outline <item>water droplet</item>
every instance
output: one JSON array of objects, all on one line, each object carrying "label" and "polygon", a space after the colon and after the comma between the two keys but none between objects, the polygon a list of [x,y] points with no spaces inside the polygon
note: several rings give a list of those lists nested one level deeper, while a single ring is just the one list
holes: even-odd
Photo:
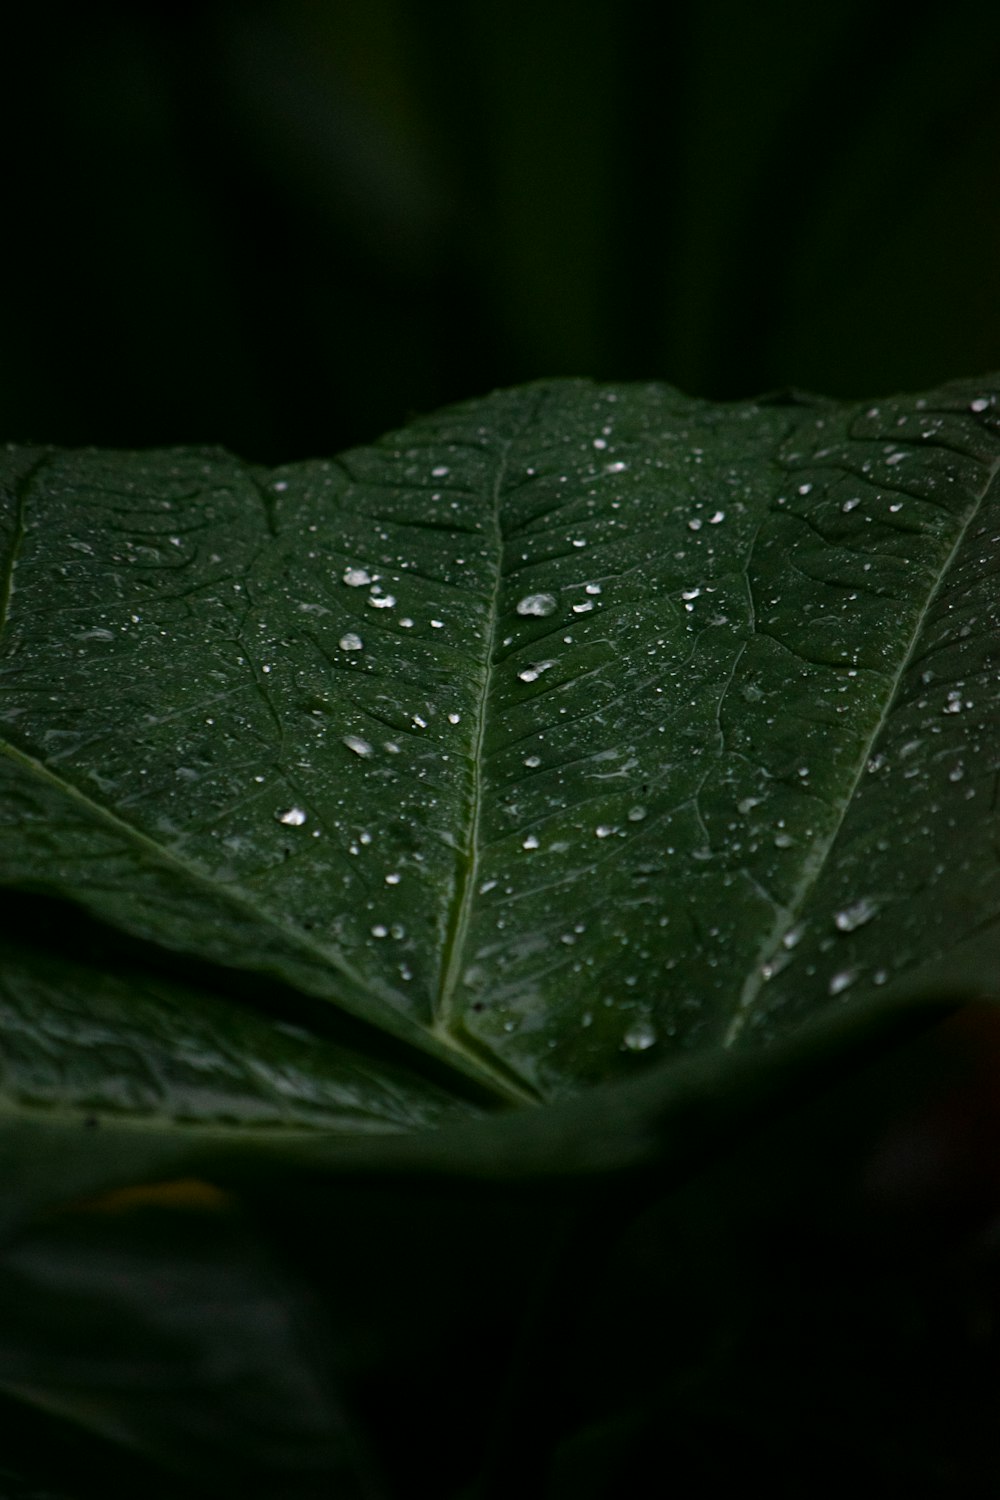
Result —
[{"label": "water droplet", "polygon": [[450,472],[449,466],[444,465],[438,465],[431,469],[432,478],[443,478],[448,476]]},{"label": "water droplet", "polygon": [[605,472],[611,474],[624,472],[627,468],[627,463],[619,460],[605,465]]},{"label": "water droplet", "polygon": [[848,513],[854,510],[861,502],[861,497],[853,497],[844,501],[841,506],[841,512]]},{"label": "water droplet", "polygon": [[385,883],[391,885],[398,885],[401,880],[401,875],[397,872],[391,872],[386,874],[385,879]]},{"label": "water droplet", "polygon": [[440,620],[436,619],[431,619],[430,624],[432,628],[439,629],[444,628],[444,622]]},{"label": "water droplet", "polygon": [[526,850],[531,850],[539,848],[539,841],[536,835],[529,833],[522,842],[522,848]]},{"label": "water droplet", "polygon": [[402,940],[406,934],[404,925],[397,922],[390,925],[390,934],[393,939],[398,940]]},{"label": "water droplet", "polygon": [[831,978],[828,985],[828,992],[831,996],[835,996],[843,992],[853,984],[858,977],[857,970],[842,970]]},{"label": "water droplet", "polygon": [[981,397],[973,400],[970,404],[970,410],[976,413],[980,413],[988,409],[990,402],[989,398]]},{"label": "water droplet", "polygon": [[554,596],[548,593],[535,593],[522,597],[518,602],[515,609],[520,616],[528,616],[545,617],[550,615],[557,609],[557,602]]},{"label": "water droplet", "polygon": [[274,816],[279,823],[289,826],[302,826],[307,821],[307,813],[300,807],[294,806],[287,809],[277,811]]},{"label": "water droplet", "polygon": [[525,758],[523,762],[526,768],[534,769],[541,765],[541,757],[536,754],[532,754]]},{"label": "water droplet", "polygon": [[395,595],[387,594],[371,594],[367,601],[368,605],[374,608],[381,609],[386,609],[394,607],[396,603]]},{"label": "water droplet", "polygon": [[804,924],[799,924],[788,929],[784,934],[781,939],[782,946],[787,950],[791,950],[801,941],[806,929]]},{"label": "water droplet", "polygon": [[834,923],[838,930],[844,932],[851,932],[874,918],[878,911],[878,904],[868,897],[862,898],[836,913],[834,917]]},{"label": "water droplet", "polygon": [[645,819],[647,815],[647,809],[641,805],[636,805],[629,809],[627,815],[628,820],[632,822],[639,822]]},{"label": "water droplet", "polygon": [[372,936],[382,939],[388,936],[388,929],[384,924],[378,923],[372,926],[371,931]]},{"label": "water droplet", "polygon": [[350,750],[360,756],[365,758],[370,757],[373,753],[373,749],[370,743],[358,736],[349,734],[342,737],[342,743]]},{"label": "water droplet", "polygon": [[456,712],[452,712],[447,715],[448,722],[454,725],[460,722],[460,714]]},{"label": "water droplet", "polygon": [[782,832],[775,835],[773,842],[775,847],[781,849],[785,849],[791,847],[795,842],[794,838],[787,833]]},{"label": "water droplet", "polygon": [[358,651],[363,649],[363,640],[359,635],[353,632],[347,632],[339,639],[339,648],[347,652],[354,651]]},{"label": "water droplet", "polygon": [[343,582],[350,587],[357,587],[369,585],[372,581],[370,573],[363,568],[352,567],[348,567],[343,574]]},{"label": "water droplet", "polygon": [[572,606],[573,613],[583,613],[592,611],[594,608],[594,604],[592,600],[587,600]]},{"label": "water droplet", "polygon": [[717,510],[713,515],[708,518],[708,524],[716,525],[725,520],[725,513],[721,510]]},{"label": "water droplet", "polygon": [[612,825],[602,824],[595,827],[595,836],[601,839],[611,836],[616,831]]},{"label": "water droplet", "polygon": [[687,525],[689,529],[695,532],[699,531],[702,527],[702,520],[696,517],[688,520]]},{"label": "water droplet", "polygon": [[797,493],[803,496],[808,495],[811,491],[813,487],[812,482],[807,482],[797,486]]},{"label": "water droplet", "polygon": [[654,1046],[658,1039],[658,1035],[656,1029],[648,1019],[641,1019],[632,1023],[626,1031],[623,1037],[623,1045],[627,1050],[635,1052],[644,1051]]},{"label": "water droplet", "polygon": [[585,592],[589,595],[599,595],[602,591],[602,586],[598,583],[592,582],[585,585]]},{"label": "water droplet", "polygon": [[956,714],[962,712],[964,706],[962,700],[962,695],[961,691],[954,690],[947,693],[947,702],[944,707],[943,711],[950,714]]},{"label": "water droplet", "polygon": [[682,599],[687,600],[692,600],[700,596],[702,590],[698,587],[682,591]]},{"label": "water droplet", "polygon": [[546,660],[532,665],[520,671],[517,675],[520,680],[526,683],[530,683],[536,681],[541,674],[555,664],[553,660]]},{"label": "water droplet", "polygon": [[603,450],[607,448],[608,444],[606,439],[602,437],[594,438],[591,445],[598,450]]}]

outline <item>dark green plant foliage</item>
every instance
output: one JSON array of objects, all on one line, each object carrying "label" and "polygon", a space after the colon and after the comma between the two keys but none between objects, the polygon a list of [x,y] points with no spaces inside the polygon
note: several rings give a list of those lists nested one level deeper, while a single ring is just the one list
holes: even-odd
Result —
[{"label": "dark green plant foliage", "polygon": [[997,153],[1000,17],[992,6],[912,0],[902,26],[894,0],[803,5],[793,0],[700,0],[668,6],[592,0],[339,0],[335,8],[301,0],[80,6],[54,0],[16,12],[6,35],[7,84],[0,99],[0,151],[18,230],[1,247],[8,297],[0,378],[5,434],[25,440],[124,446],[209,441],[263,462],[337,450],[467,393],[552,375],[661,376],[694,393],[723,400],[790,382],[842,395],[917,388],[997,364],[998,295],[993,266],[1000,209]]},{"label": "dark green plant foliage", "polygon": [[[729,1372],[760,1356],[807,1443],[808,1422],[786,1368],[809,1319],[840,1372],[854,1347],[799,1266],[822,1215],[821,1173],[842,1174],[890,1116],[886,1095],[926,1081],[934,1066],[913,1038],[953,1001],[996,988],[999,896],[995,820],[1000,675],[996,554],[1000,430],[993,382],[958,382],[925,395],[851,405],[795,395],[715,407],[660,385],[604,386],[565,380],[505,392],[424,418],[362,450],[266,472],[211,449],[131,453],[12,449],[3,457],[0,820],[4,1245],[0,1271],[0,1390],[92,1431],[82,1479],[28,1455],[13,1466],[85,1494],[120,1491],[110,1445],[214,1493],[408,1495],[416,1473],[443,1495],[607,1495],[657,1450],[665,1422],[691,1471],[715,1419],[748,1433],[760,1469],[788,1437]],[[195,1177],[227,1190],[206,1206],[94,1194]],[[884,1340],[878,1283],[851,1293],[850,1328]],[[905,1272],[893,1304],[919,1352],[934,1342],[906,1322],[918,1290]],[[854,1456],[871,1440],[851,1405],[836,1419]],[[923,1455],[944,1485],[979,1473]],[[903,1377],[890,1354],[872,1384]],[[763,1332],[758,1302],[782,1306]]]}]

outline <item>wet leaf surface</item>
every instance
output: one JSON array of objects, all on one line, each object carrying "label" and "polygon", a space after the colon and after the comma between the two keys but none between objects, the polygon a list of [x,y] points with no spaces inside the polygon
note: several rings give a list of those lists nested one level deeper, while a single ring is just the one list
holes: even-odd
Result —
[{"label": "wet leaf surface", "polygon": [[[343,1135],[417,1130],[489,1104],[551,1101],[687,1058],[717,1058],[792,1035],[800,1022],[846,1002],[856,1011],[947,978],[972,987],[997,956],[1000,865],[994,829],[998,769],[997,494],[1000,424],[989,385],[967,383],[867,406],[804,400],[711,406],[657,385],[606,387],[568,380],[508,391],[427,417],[365,449],[264,473],[213,450],[118,453],[13,450],[4,457],[0,871],[25,896],[4,975],[6,1089],[13,1108],[95,1110],[143,1120],[281,1123]],[[67,901],[87,915],[89,952],[60,946],[52,915]],[[168,990],[149,977],[160,961],[186,966]]]}]

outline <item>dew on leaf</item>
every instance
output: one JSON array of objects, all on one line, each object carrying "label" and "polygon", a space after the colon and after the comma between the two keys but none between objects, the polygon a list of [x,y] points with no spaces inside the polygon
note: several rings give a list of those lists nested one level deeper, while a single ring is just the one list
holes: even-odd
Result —
[{"label": "dew on leaf", "polygon": [[343,582],[350,587],[356,587],[365,586],[371,584],[372,580],[370,573],[365,568],[352,567],[348,567],[343,574]]},{"label": "dew on leaf", "polygon": [[647,1019],[641,1019],[632,1023],[625,1032],[622,1040],[625,1049],[635,1052],[645,1051],[654,1046],[658,1039],[657,1031],[651,1022]]},{"label": "dew on leaf", "polygon": [[552,614],[557,608],[557,601],[551,593],[538,592],[524,596],[516,603],[516,612],[522,616],[546,617]]},{"label": "dew on leaf", "polygon": [[339,639],[339,648],[347,652],[358,651],[363,649],[363,641],[361,637],[354,632],[347,632]]},{"label": "dew on leaf", "polygon": [[342,736],[342,743],[351,751],[361,757],[368,758],[373,754],[373,747],[369,742],[358,736],[351,734]]},{"label": "dew on leaf", "polygon": [[592,582],[585,585],[585,592],[589,595],[599,595],[602,591],[602,586],[598,583]]},{"label": "dew on leaf", "polygon": [[628,810],[627,817],[629,821],[635,823],[644,820],[647,815],[647,809],[641,805],[635,805]]},{"label": "dew on leaf", "polygon": [[300,826],[306,823],[307,817],[306,811],[297,805],[286,809],[275,811],[275,818],[281,824],[289,826]]},{"label": "dew on leaf", "polygon": [[396,603],[396,598],[391,594],[371,594],[367,600],[367,604],[373,608],[384,609],[393,608]]},{"label": "dew on leaf", "polygon": [[870,921],[877,914],[878,904],[868,897],[862,898],[848,906],[836,912],[834,922],[838,930],[842,932],[851,932]]},{"label": "dew on leaf", "polygon": [[850,969],[841,971],[831,977],[828,986],[828,992],[831,996],[835,996],[845,991],[856,981],[858,974],[856,970]]},{"label": "dew on leaf", "polygon": [[536,754],[528,755],[524,760],[523,763],[527,768],[532,769],[539,767],[541,764],[541,757]]},{"label": "dew on leaf", "polygon": [[526,850],[531,850],[539,848],[539,841],[536,835],[529,833],[522,842],[522,848]]}]

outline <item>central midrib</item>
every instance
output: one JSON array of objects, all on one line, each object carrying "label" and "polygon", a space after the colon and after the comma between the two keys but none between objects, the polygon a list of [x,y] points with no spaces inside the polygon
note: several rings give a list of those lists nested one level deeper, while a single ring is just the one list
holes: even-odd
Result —
[{"label": "central midrib", "polygon": [[488,604],[485,637],[486,641],[471,748],[471,783],[468,813],[468,836],[458,862],[455,891],[446,939],[435,1019],[437,1029],[451,1036],[457,992],[465,962],[465,951],[479,876],[481,845],[481,825],[485,791],[484,754],[489,715],[491,676],[496,649],[503,577],[504,539],[500,516],[500,500],[513,438],[509,438],[500,449],[490,496],[490,535],[494,565],[494,581]]},{"label": "central midrib", "polygon": [[826,837],[813,845],[792,899],[780,912],[774,927],[759,950],[757,959],[743,986],[737,1009],[723,1040],[723,1046],[730,1047],[738,1040],[764,982],[764,972],[767,965],[778,954],[784,933],[798,920],[827,863],[829,855],[839,835],[869,759],[888,719],[906,671],[911,662],[929,612],[938,597],[971,526],[989,495],[1000,468],[1000,459],[988,466],[987,480],[965,519],[917,618],[880,713],[864,746],[853,778],[844,798],[839,815]]}]

